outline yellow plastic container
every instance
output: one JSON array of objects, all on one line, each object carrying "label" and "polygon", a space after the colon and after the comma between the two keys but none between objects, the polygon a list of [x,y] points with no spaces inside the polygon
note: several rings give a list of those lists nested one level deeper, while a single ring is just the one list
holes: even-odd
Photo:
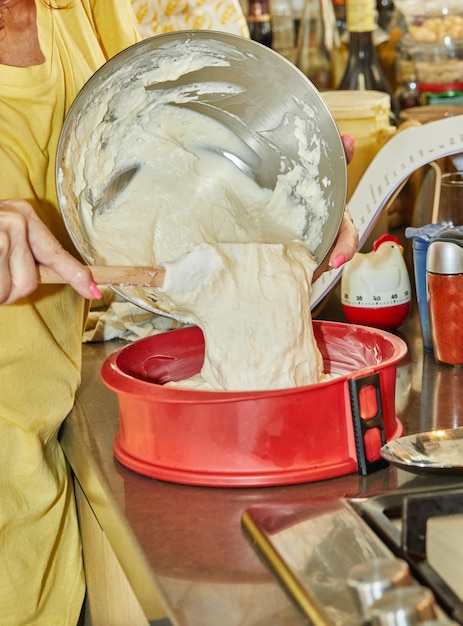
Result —
[{"label": "yellow plastic container", "polygon": [[338,90],[322,92],[321,94],[336,122],[341,134],[349,134],[353,136],[355,141],[355,150],[354,157],[347,170],[348,176],[348,185],[347,196],[349,200],[359,181],[372,160],[382,147],[396,133],[396,126],[392,123],[391,102],[388,94],[377,91],[349,91]]}]

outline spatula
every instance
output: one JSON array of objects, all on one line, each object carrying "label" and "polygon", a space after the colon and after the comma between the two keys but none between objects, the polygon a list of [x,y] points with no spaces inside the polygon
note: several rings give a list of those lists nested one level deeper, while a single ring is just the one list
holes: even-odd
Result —
[{"label": "spatula", "polygon": [[[142,287],[162,287],[164,282],[165,270],[159,267],[107,266],[89,266],[94,282],[98,285],[131,286]],[[65,284],[67,281],[63,279],[60,275],[50,268],[39,264],[38,269],[39,281],[43,284]]]},{"label": "spatula", "polygon": [[115,197],[118,194],[125,189],[139,169],[139,164],[117,173],[104,190],[103,195],[99,198],[97,202],[93,202],[93,198],[90,190],[88,200],[93,206],[92,219],[95,220],[95,218],[102,215],[110,208],[112,201]]}]

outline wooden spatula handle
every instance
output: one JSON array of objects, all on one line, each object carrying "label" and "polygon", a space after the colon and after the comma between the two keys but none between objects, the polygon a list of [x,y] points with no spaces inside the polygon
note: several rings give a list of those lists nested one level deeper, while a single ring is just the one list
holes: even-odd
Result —
[{"label": "wooden spatula handle", "polygon": [[[89,268],[92,274],[94,282],[98,285],[130,286],[147,287],[162,287],[164,281],[165,269],[157,267],[91,266]],[[40,265],[38,267],[39,281],[44,284],[63,284],[67,282],[62,278],[55,271],[48,267]]]}]

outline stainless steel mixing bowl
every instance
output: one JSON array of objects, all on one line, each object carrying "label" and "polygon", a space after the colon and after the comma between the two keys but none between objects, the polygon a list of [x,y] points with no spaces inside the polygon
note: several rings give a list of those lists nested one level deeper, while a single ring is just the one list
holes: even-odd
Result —
[{"label": "stainless steel mixing bowl", "polygon": [[[78,251],[89,265],[95,264],[95,250],[82,213],[82,202],[98,205],[105,191],[94,187],[87,171],[85,188],[77,185],[76,181],[97,151],[101,151],[101,139],[93,130],[104,123],[111,133],[111,124],[125,124],[125,119],[113,119],[105,104],[109,93],[118,96],[128,95],[142,84],[154,99],[181,87],[186,102],[175,102],[175,106],[185,106],[215,119],[232,131],[239,141],[236,153],[223,154],[262,187],[273,189],[278,175],[303,162],[298,139],[302,123],[316,150],[318,176],[328,211],[328,217],[323,227],[322,240],[311,251],[320,264],[332,246],[340,225],[346,198],[346,161],[342,142],[336,125],[326,105],[315,87],[295,66],[271,49],[241,37],[212,31],[183,31],[158,36],[142,41],[117,55],[96,72],[77,96],[64,123],[58,147],[56,178],[60,208],[68,231]],[[165,315],[158,307],[153,291],[136,288],[116,288],[118,292],[127,299],[148,310]],[[183,60],[191,60],[198,56],[207,57],[210,62],[187,73],[181,69]],[[113,176],[117,155],[113,154],[99,166],[108,174],[108,184]],[[161,68],[163,78],[154,80]]]}]

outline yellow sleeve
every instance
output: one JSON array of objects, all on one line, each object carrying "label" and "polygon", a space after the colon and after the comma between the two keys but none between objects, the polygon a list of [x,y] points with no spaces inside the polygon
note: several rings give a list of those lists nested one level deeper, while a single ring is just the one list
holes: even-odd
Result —
[{"label": "yellow sleeve", "polygon": [[107,60],[140,39],[139,30],[133,9],[130,0],[81,0],[84,7],[88,15],[95,27],[95,31]]}]

